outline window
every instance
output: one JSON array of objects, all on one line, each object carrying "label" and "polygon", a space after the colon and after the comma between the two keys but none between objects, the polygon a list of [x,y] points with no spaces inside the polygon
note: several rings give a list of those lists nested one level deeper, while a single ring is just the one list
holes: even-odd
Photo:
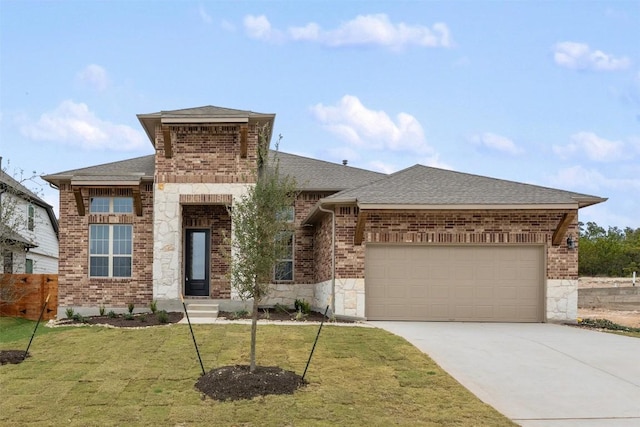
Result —
[{"label": "window", "polygon": [[33,260],[27,258],[25,262],[25,273],[28,274],[33,274]]},{"label": "window", "polygon": [[102,225],[94,224],[90,226],[89,246],[90,244],[89,277],[131,277],[132,265],[132,225]]},{"label": "window", "polygon": [[[293,281],[294,249],[293,245],[294,239],[294,233],[290,230],[286,230],[281,232],[277,238],[277,241],[284,246],[283,257],[278,260],[274,268],[274,281]],[[276,214],[278,220],[285,221],[289,223],[294,223],[295,211],[293,206],[290,206]]]},{"label": "window", "polygon": [[130,197],[92,197],[90,201],[90,213],[133,213],[133,199]]},{"label": "window", "polygon": [[28,208],[28,230],[33,231],[35,227],[35,208],[33,205],[29,205]]},{"label": "window", "polygon": [[283,257],[278,260],[274,269],[274,280],[279,281],[293,281],[293,232],[289,231],[283,231],[277,239],[279,241],[285,246]]}]

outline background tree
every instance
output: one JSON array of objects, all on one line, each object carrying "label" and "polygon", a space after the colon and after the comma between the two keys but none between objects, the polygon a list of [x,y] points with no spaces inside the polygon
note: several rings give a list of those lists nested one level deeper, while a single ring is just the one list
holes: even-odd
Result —
[{"label": "background tree", "polygon": [[580,222],[579,263],[579,274],[583,276],[599,276],[620,277],[629,276],[635,271],[640,271],[640,228],[636,229],[628,227],[624,230],[614,227],[610,227],[606,230],[594,222],[589,222],[586,225]]},{"label": "background tree", "polygon": [[259,304],[269,293],[275,265],[289,251],[289,238],[294,231],[284,212],[290,209],[296,197],[296,183],[292,177],[281,175],[277,155],[278,143],[273,155],[269,157],[268,134],[268,127],[262,127],[259,133],[258,156],[258,168],[256,184],[248,187],[248,191],[235,202],[231,211],[233,235],[227,239],[232,250],[229,257],[231,285],[243,300],[253,299],[250,353],[250,372],[254,372],[256,367],[255,355],[258,311]]}]

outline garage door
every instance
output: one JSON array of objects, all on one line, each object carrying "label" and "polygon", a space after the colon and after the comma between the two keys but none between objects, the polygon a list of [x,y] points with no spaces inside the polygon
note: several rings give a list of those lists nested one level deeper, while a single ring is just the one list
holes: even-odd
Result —
[{"label": "garage door", "polygon": [[370,245],[366,248],[365,275],[365,291],[366,317],[370,320],[478,321],[511,322],[538,322],[543,320],[544,271],[543,246],[437,246],[415,245]]}]

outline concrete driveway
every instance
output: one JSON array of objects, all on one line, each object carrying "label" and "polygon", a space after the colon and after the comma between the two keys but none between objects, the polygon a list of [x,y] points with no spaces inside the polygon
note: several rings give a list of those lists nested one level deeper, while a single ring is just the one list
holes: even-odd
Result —
[{"label": "concrete driveway", "polygon": [[432,358],[445,370],[478,397],[520,425],[528,427],[549,427],[640,426],[640,339],[552,324],[522,324],[399,322],[367,322],[403,337]]}]

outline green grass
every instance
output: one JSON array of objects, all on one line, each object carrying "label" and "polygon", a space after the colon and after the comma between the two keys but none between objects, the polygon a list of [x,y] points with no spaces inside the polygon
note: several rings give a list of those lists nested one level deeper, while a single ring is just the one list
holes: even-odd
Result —
[{"label": "green grass", "polygon": [[[25,339],[27,343],[34,331],[37,322],[21,318],[7,317],[0,317],[0,344]],[[36,332],[36,337],[46,334],[59,332],[67,328],[49,328],[45,327],[45,322],[40,322],[40,323]]]},{"label": "green grass", "polygon": [[[21,364],[0,366],[0,425],[33,425],[102,426],[139,425],[198,426],[202,425],[267,426],[384,426],[392,425],[461,426],[510,426],[514,424],[490,407],[480,401],[447,374],[428,357],[404,340],[382,330],[328,325],[323,330],[306,378],[311,383],[292,395],[266,396],[247,401],[219,402],[203,396],[193,387],[201,372],[187,325],[171,325],[161,327],[133,330],[92,327],[70,328],[36,337],[30,351],[33,356]],[[259,325],[258,330],[258,364],[268,366],[278,366],[302,374],[317,330],[314,326]],[[206,371],[225,365],[248,363],[249,325],[193,325]],[[3,326],[3,332],[18,339],[0,343],[0,349],[20,349],[26,347],[28,336],[8,331],[13,327]]]},{"label": "green grass", "polygon": [[578,323],[584,327],[588,327],[597,329],[601,330],[605,332],[621,335],[633,337],[640,338],[640,328],[631,327],[618,324],[607,319],[591,318],[586,318],[582,319],[579,319]]}]

